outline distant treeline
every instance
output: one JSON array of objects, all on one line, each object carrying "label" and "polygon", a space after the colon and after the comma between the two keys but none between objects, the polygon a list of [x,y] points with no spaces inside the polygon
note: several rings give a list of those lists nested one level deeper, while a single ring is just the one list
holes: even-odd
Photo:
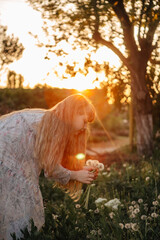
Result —
[{"label": "distant treeline", "polygon": [[[52,107],[60,101],[64,99],[66,97],[70,95],[79,92],[73,89],[63,89],[47,87],[37,87],[33,89],[14,88],[16,89],[7,88],[1,89],[0,90],[0,115],[2,115],[16,110],[20,110],[26,108],[43,108],[47,109]],[[109,104],[108,103],[106,97],[106,90],[104,89],[91,89],[93,90],[89,90],[83,91],[83,94],[87,96],[91,101],[95,107],[99,116],[101,120],[105,118],[113,109],[114,107]],[[160,95],[158,94],[157,96],[156,103],[154,103],[153,108],[154,126],[159,129],[160,127]],[[126,104],[123,109],[128,110],[128,106]]]},{"label": "distant treeline", "polygon": [[[64,89],[45,87],[37,87],[33,89],[28,89],[18,88],[12,89],[8,88],[0,89],[0,115],[2,115],[8,113],[12,111],[18,110],[26,108],[43,108],[47,109],[52,107],[60,101],[70,95],[79,92],[73,89]],[[110,107],[106,100],[105,96],[106,94],[104,89],[95,89],[91,90],[87,90],[82,93],[87,96],[91,101],[96,108],[101,118],[105,117],[110,108]]]}]

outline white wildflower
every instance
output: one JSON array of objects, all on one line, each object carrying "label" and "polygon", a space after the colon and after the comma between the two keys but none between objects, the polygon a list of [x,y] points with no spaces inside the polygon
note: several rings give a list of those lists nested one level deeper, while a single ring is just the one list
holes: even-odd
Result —
[{"label": "white wildflower", "polygon": [[137,203],[134,201],[132,201],[131,204],[134,205]]},{"label": "white wildflower", "polygon": [[160,200],[160,195],[158,195],[158,199]]},{"label": "white wildflower", "polygon": [[119,205],[121,204],[120,200],[116,198],[114,199],[113,199],[104,204],[104,206],[111,208],[115,210],[117,210]]},{"label": "white wildflower", "polygon": [[105,198],[99,198],[94,202],[97,204],[99,204],[105,201],[107,201],[107,199]]}]

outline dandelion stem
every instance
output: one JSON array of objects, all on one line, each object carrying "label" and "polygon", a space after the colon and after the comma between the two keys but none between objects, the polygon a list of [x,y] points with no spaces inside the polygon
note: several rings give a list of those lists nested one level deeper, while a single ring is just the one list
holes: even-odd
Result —
[{"label": "dandelion stem", "polygon": [[87,192],[87,196],[86,196],[84,208],[87,209],[88,209],[88,205],[90,192],[91,187],[92,186],[88,185],[86,190]]}]

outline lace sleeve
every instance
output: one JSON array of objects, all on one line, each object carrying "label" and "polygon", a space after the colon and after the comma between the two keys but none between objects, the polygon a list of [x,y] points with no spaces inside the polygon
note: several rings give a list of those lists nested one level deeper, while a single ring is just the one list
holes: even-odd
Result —
[{"label": "lace sleeve", "polygon": [[[71,171],[63,167],[62,168],[62,164],[61,166],[60,164],[56,166],[52,174],[52,177],[55,181],[60,183],[64,185],[68,183],[70,179]],[[48,177],[46,173],[45,172],[45,177]]]}]

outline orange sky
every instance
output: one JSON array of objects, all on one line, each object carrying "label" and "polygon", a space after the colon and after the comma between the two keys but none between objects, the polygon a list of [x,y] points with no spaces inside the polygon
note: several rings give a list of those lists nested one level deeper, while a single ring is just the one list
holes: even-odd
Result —
[{"label": "orange sky", "polygon": [[[86,77],[81,74],[77,72],[76,76],[73,78],[63,79],[62,77],[64,69],[59,67],[59,58],[55,55],[52,56],[52,60],[50,61],[43,59],[46,55],[46,49],[43,47],[40,48],[35,45],[35,39],[27,32],[31,32],[35,35],[37,34],[41,40],[45,41],[45,36],[42,30],[43,21],[42,20],[39,12],[36,11],[29,7],[25,0],[0,0],[0,18],[1,24],[8,26],[8,34],[14,33],[15,36],[18,37],[23,44],[25,48],[22,58],[14,63],[10,64],[9,68],[14,71],[23,75],[24,77],[24,87],[34,87],[37,83],[43,84],[47,84],[54,87],[65,88],[73,88],[81,90],[97,87],[100,85],[97,82],[93,84],[92,82],[96,77],[96,73],[91,69],[89,69],[89,73]],[[101,47],[97,52],[97,54],[92,56],[92,58],[100,62],[104,61],[109,62],[111,67],[119,65],[119,60],[117,56],[110,50],[105,47]],[[81,66],[84,60],[85,52],[83,52],[77,48],[76,52],[72,51],[70,46],[65,44],[63,47],[68,49],[70,53],[67,58],[63,57],[63,61],[74,61],[76,55],[76,61],[78,61]],[[6,75],[3,75],[0,86],[6,86]],[[99,77],[102,81],[105,78],[104,73],[101,73]],[[58,77],[53,73],[55,70],[59,73]]]}]

